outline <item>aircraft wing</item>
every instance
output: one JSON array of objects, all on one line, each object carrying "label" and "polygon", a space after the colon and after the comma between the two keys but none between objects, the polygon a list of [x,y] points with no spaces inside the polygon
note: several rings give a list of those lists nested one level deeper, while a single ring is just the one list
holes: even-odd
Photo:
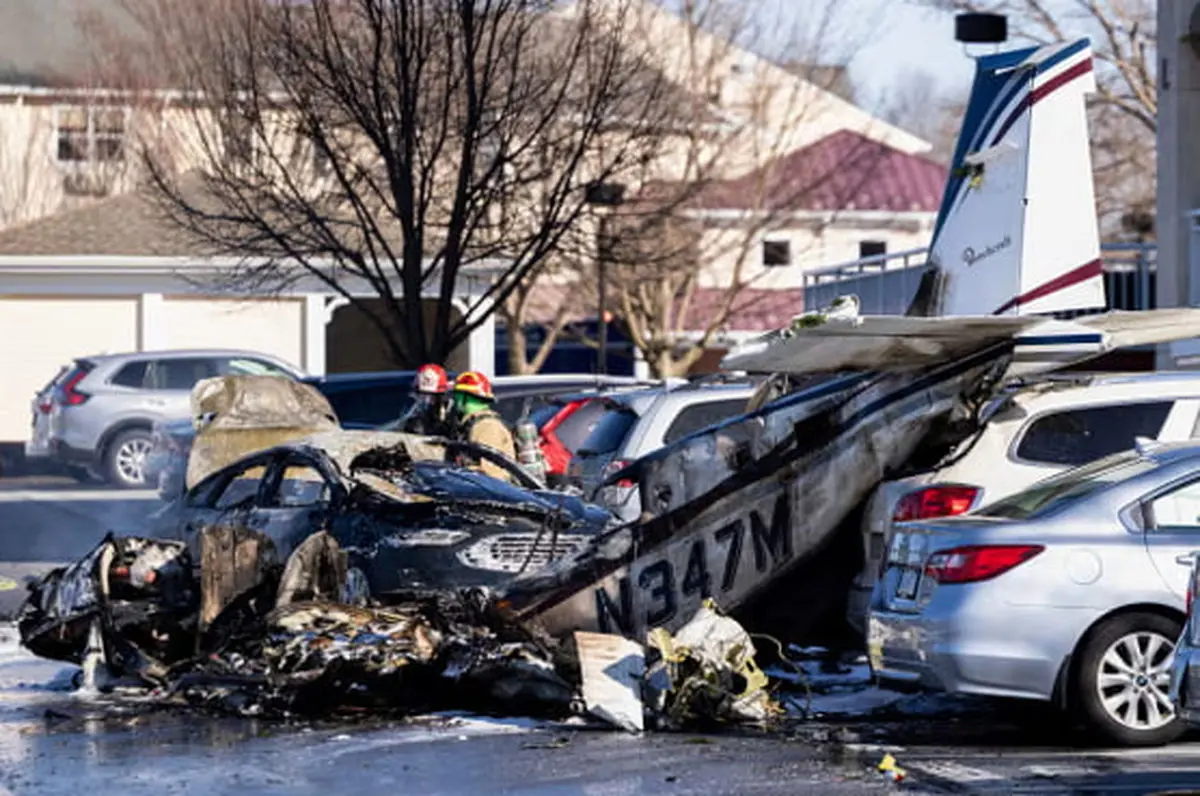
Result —
[{"label": "aircraft wing", "polygon": [[1107,339],[1109,349],[1171,342],[1200,336],[1200,308],[1166,308],[1146,311],[1117,311],[1074,319],[1073,323],[1104,334]]},{"label": "aircraft wing", "polygon": [[754,373],[782,372],[796,374],[848,371],[900,372],[940,364],[969,354],[1006,339],[1014,340],[1016,364],[1011,375],[1044,372],[1081,362],[1117,348],[1161,343],[1200,336],[1200,309],[1186,308],[1126,312],[1118,311],[1061,321],[1030,315],[923,317],[895,316],[860,316],[851,320],[836,319],[748,343],[728,353],[721,363],[724,368]]},{"label": "aircraft wing", "polygon": [[1040,323],[1044,319],[1027,316],[939,317],[880,316],[860,316],[853,321],[831,320],[821,325],[792,330],[789,335],[751,342],[731,351],[722,361],[723,368],[754,373],[784,372],[796,374],[861,370],[885,372],[910,370],[956,359],[1000,341],[1013,338],[1023,331]]}]

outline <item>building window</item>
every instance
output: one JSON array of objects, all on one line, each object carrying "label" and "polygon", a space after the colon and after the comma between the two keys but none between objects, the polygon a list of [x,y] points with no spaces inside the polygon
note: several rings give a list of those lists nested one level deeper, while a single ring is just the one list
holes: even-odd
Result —
[{"label": "building window", "polygon": [[887,252],[887,245],[885,241],[873,240],[865,240],[859,242],[859,258],[865,258],[885,255]]},{"label": "building window", "polygon": [[57,161],[64,164],[88,164],[122,162],[125,157],[124,143],[129,109],[123,107],[87,106],[58,107],[56,114]]},{"label": "building window", "polygon": [[763,242],[762,247],[762,257],[763,265],[769,267],[790,265],[791,261],[790,246],[790,241],[784,240],[768,240]]}]

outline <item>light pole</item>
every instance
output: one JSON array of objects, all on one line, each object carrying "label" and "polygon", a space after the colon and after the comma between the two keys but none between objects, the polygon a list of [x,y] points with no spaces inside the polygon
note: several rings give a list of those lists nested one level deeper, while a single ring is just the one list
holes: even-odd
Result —
[{"label": "light pole", "polygon": [[597,242],[598,331],[598,370],[601,375],[607,375],[607,308],[606,304],[607,268],[612,252],[612,238],[610,232],[610,210],[623,203],[625,188],[624,184],[613,182],[593,182],[587,186],[585,200],[587,204],[600,208],[609,208],[600,212],[598,221]]}]

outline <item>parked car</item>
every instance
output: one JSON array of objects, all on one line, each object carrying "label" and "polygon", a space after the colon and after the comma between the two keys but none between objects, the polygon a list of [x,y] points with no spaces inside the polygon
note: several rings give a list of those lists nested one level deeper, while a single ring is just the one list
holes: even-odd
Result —
[{"label": "parked car", "polygon": [[287,378],[303,378],[303,371],[280,359],[254,351],[203,349],[97,355],[76,359],[35,397],[31,439],[26,447],[27,455],[42,455],[64,466],[81,478],[96,472],[108,483],[122,488],[141,488],[152,484],[145,464],[151,449],[152,427],[156,421],[190,417],[190,391],[198,380],[219,375],[272,375]]},{"label": "parked car", "polygon": [[981,412],[982,429],[954,449],[943,463],[927,471],[882,483],[868,503],[863,522],[865,561],[849,603],[848,619],[860,632],[864,630],[866,609],[893,522],[957,515],[1014,493],[1046,477],[1115,452],[1130,449],[1138,437],[1174,442],[1200,437],[1200,372],[1158,372],[1134,374],[1086,374],[1054,377],[1011,389],[993,400]]},{"label": "parked car", "polygon": [[569,478],[583,490],[585,497],[607,507],[623,521],[632,522],[641,515],[641,502],[636,483],[621,481],[606,486],[607,478],[641,457],[700,430],[745,412],[755,388],[750,382],[724,383],[696,382],[677,387],[632,391],[602,398],[604,412],[575,454],[569,467]]},{"label": "parked car", "polygon": [[[281,558],[289,556],[305,540],[324,529],[349,553],[350,579],[378,598],[403,590],[496,585],[578,547],[614,522],[611,514],[576,497],[542,489],[511,459],[469,443],[429,444],[386,432],[336,429],[250,454],[207,476],[183,496],[173,511],[164,511],[158,520],[176,531],[165,536],[195,544],[196,530],[221,521],[258,530],[272,539]],[[513,484],[452,463],[460,449],[498,464],[513,475]],[[395,454],[395,445],[405,446],[404,455]]]},{"label": "parked car", "polygon": [[873,670],[883,681],[914,684],[941,691],[1048,701],[1061,706],[1110,741],[1128,745],[1158,745],[1175,739],[1185,728],[1172,709],[1168,691],[1175,642],[1184,623],[1188,577],[1176,558],[1195,549],[1200,527],[1200,443],[1148,443],[1053,476],[965,515],[896,524],[871,602],[868,626],[868,651]]},{"label": "parked car", "polygon": [[[547,472],[554,482],[566,481],[570,461],[606,412],[605,397],[644,388],[647,385],[636,385],[630,384],[553,396],[531,413],[530,419],[539,429],[540,446],[547,463]],[[662,383],[673,387],[688,383],[683,379],[668,379]]]},{"label": "parked car", "polygon": [[1177,713],[1188,727],[1194,729],[1200,726],[1200,636],[1200,621],[1196,609],[1196,598],[1200,584],[1200,547],[1177,557],[1177,563],[1186,569],[1187,574],[1186,605],[1187,617],[1185,625],[1177,641],[1168,694]]}]

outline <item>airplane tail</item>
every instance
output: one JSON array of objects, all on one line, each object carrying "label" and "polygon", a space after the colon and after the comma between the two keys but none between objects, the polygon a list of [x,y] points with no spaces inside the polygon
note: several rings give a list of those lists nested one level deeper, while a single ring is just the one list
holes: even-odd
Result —
[{"label": "airplane tail", "polygon": [[1087,38],[1071,42],[979,57],[976,75],[934,232],[931,252],[932,276],[924,282],[908,314],[954,316],[1041,314],[1106,306],[1084,96],[1096,89],[1091,48]]}]

